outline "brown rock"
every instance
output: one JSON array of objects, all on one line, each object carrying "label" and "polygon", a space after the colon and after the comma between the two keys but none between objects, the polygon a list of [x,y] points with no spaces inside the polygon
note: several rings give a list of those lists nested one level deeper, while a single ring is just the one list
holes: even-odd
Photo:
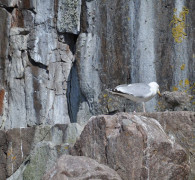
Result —
[{"label": "brown rock", "polygon": [[121,180],[120,176],[113,170],[106,166],[102,164],[100,164],[94,160],[87,157],[64,155],[57,161],[57,162],[55,166],[43,177],[43,180],[85,180],[89,179],[98,180]]},{"label": "brown rock", "polygon": [[159,123],[154,119],[145,117],[138,115],[132,115],[125,113],[119,113],[112,116],[101,115],[103,116],[92,117],[91,119],[84,129],[79,139],[76,143],[72,152],[72,154],[86,156],[96,160],[100,163],[105,164],[114,169],[120,176],[123,180],[137,179],[153,179],[157,180],[174,179],[187,179],[189,174],[189,164],[185,150],[179,145],[173,141],[167,136]]},{"label": "brown rock", "polygon": [[5,94],[5,90],[3,89],[1,89],[0,92],[0,117],[3,113],[3,103]]},{"label": "brown rock", "polygon": [[32,127],[28,128],[15,128],[7,131],[6,134],[7,141],[6,143],[8,144],[7,157],[7,162],[6,166],[7,172],[8,177],[12,175],[19,167],[26,158],[30,153],[32,147],[31,146],[33,142],[34,138],[35,131],[35,127]]},{"label": "brown rock", "polygon": [[5,178],[6,180],[6,153],[7,149],[6,136],[5,132],[0,130],[0,179],[4,180]]},{"label": "brown rock", "polygon": [[162,103],[164,107],[165,108],[161,110],[172,110],[176,111],[189,110],[193,109],[193,108],[190,102],[193,96],[190,95],[184,92],[176,91],[171,92],[167,91],[166,91],[162,93],[163,100]]},{"label": "brown rock", "polygon": [[11,26],[14,27],[19,27],[23,28],[24,26],[24,18],[21,10],[17,9],[14,9],[12,13],[12,22]]},{"label": "brown rock", "polygon": [[181,111],[177,112],[175,111],[171,112],[169,111],[167,112],[147,113],[142,113],[142,115],[152,118],[155,118],[162,126],[164,130],[172,140],[181,145],[185,150],[190,158],[190,165],[191,169],[190,178],[188,179],[195,179],[195,146],[194,139],[195,119],[195,112]]}]

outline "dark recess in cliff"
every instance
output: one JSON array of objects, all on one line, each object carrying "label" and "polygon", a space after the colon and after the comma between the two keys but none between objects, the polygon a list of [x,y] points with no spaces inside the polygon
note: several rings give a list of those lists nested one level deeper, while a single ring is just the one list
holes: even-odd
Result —
[{"label": "dark recess in cliff", "polygon": [[74,62],[68,79],[69,79],[67,86],[67,97],[68,111],[71,123],[73,123],[77,122],[77,112],[78,114],[80,100],[81,94],[79,86],[79,80],[76,66],[76,62]]}]

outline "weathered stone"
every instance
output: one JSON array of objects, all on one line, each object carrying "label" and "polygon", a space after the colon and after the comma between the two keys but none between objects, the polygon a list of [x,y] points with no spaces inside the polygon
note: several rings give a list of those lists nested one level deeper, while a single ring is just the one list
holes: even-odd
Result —
[{"label": "weathered stone", "polygon": [[28,10],[23,10],[22,12],[24,24],[24,27],[29,29],[29,30],[33,28],[34,26],[35,25],[31,22],[34,22],[35,15],[32,11]]},{"label": "weathered stone", "polygon": [[19,0],[0,0],[0,4],[10,7],[13,7],[17,5],[18,1]]},{"label": "weathered stone", "polygon": [[1,41],[0,46],[0,60],[1,58],[0,65],[0,77],[1,75],[0,82],[0,83],[2,87],[6,78],[5,75],[5,68],[6,60],[8,57],[8,47],[9,43],[8,40],[9,35],[9,31],[11,24],[11,16],[5,9],[1,8],[0,7],[0,12],[1,16],[0,21],[1,26],[0,27],[0,37]]},{"label": "weathered stone", "polygon": [[189,163],[187,155],[183,148],[168,137],[157,120],[137,115],[132,115],[125,113],[119,113],[112,116],[101,115],[103,116],[92,117],[84,129],[79,139],[76,143],[71,153],[89,157],[96,160],[100,163],[106,164],[117,172],[123,180],[136,179],[156,179],[160,180],[169,179],[187,179],[189,175]]},{"label": "weathered stone", "polygon": [[0,117],[3,113],[4,103],[5,91],[6,90],[2,89],[0,91]]},{"label": "weathered stone", "polygon": [[[38,63],[40,63],[47,66],[51,62],[56,62],[57,60],[55,56],[55,51],[57,48],[57,35],[55,31],[51,27],[53,26],[52,23],[48,22],[44,22],[39,25],[36,26],[34,30],[34,31],[31,32],[29,41],[28,46],[30,49],[30,55],[33,60]],[[48,24],[47,25],[46,28],[44,23]]]},{"label": "weathered stone", "polygon": [[27,157],[28,156],[29,156],[31,149],[31,144],[32,146],[34,135],[35,129],[34,127],[32,128],[27,128],[13,129],[6,132],[6,140],[8,145],[7,156],[7,161],[6,165],[7,173],[8,177],[12,175],[19,167]]},{"label": "weathered stone", "polygon": [[7,7],[11,7],[11,8],[15,7],[19,7],[21,9],[31,9],[31,10],[35,8],[36,0],[0,0],[0,6],[1,4]]},{"label": "weathered stone", "polygon": [[22,0],[18,1],[18,7],[21,9],[28,9],[32,11],[32,13],[34,9],[35,10],[36,5],[37,1],[35,0]]},{"label": "weathered stone", "polygon": [[[50,25],[51,26],[54,26],[54,22],[53,24],[54,18],[54,13],[55,15],[54,9],[55,5],[54,7],[54,1],[48,0],[49,1],[45,0],[44,0],[42,1],[36,1],[36,5],[35,9],[36,13],[35,20],[35,25],[45,24],[47,27],[48,29]],[[43,33],[46,34],[48,33]]]},{"label": "weathered stone", "polygon": [[188,94],[184,92],[174,91],[172,92],[166,91],[162,93],[163,101],[161,102],[161,106],[159,107],[164,107],[160,109],[164,110],[168,109],[169,110],[179,111],[186,110],[190,110],[194,108],[190,106],[192,105],[191,104],[190,102],[193,97],[194,96],[188,95]]},{"label": "weathered stone", "polygon": [[30,162],[26,167],[23,173],[23,178],[27,180],[36,179],[41,179],[45,172],[47,172],[54,164],[59,157],[63,154],[69,154],[69,147],[73,145],[80,134],[82,130],[82,126],[81,128],[78,124],[66,124],[64,125],[60,124],[49,128],[49,126],[44,128],[38,127],[38,129],[36,128],[35,138],[37,143],[34,145],[35,147],[31,153],[30,157],[29,158]]},{"label": "weathered stone", "polygon": [[[69,123],[70,119],[68,115],[67,96],[66,98],[67,83],[74,58],[71,51],[65,41],[63,43],[59,42],[57,32],[54,27],[55,27],[56,3],[53,1],[20,1],[9,2],[9,4],[3,4],[12,14],[12,28],[10,30],[10,40],[9,59],[4,64],[6,71],[6,80],[10,91],[7,92],[7,100],[6,110],[3,116],[8,117],[0,121],[6,121],[1,128],[15,128],[31,126],[38,124],[46,124]],[[59,68],[59,63],[63,70],[58,72],[56,68],[48,68],[52,66]],[[10,18],[8,22],[11,23],[11,19]],[[58,117],[54,115],[58,113]],[[9,12],[7,17],[10,17]],[[16,121],[13,119],[20,119]],[[60,62],[55,64],[54,62]],[[55,74],[57,76],[51,76]],[[5,22],[6,18],[3,19]],[[61,107],[65,105],[62,109]]]},{"label": "weathered stone", "polygon": [[81,0],[59,0],[58,3],[58,7],[59,11],[58,12],[57,23],[57,27],[59,32],[64,33],[64,32],[69,33],[78,34],[80,31],[80,22],[81,4]]},{"label": "weathered stone", "polygon": [[76,56],[77,60],[78,73],[80,85],[80,88],[82,93],[87,100],[88,104],[89,104],[90,112],[93,112],[93,114],[97,113],[99,107],[98,101],[98,97],[100,93],[100,89],[101,85],[98,71],[100,63],[98,55],[100,50],[99,47],[100,40],[97,36],[90,33],[86,34],[87,33],[81,33],[78,38],[77,43],[77,47],[78,45],[79,49]]},{"label": "weathered stone", "polygon": [[43,177],[43,180],[66,180],[70,179],[75,180],[95,179],[110,180],[121,180],[120,176],[113,170],[106,166],[102,164],[100,164],[94,160],[87,157],[64,155],[57,161],[57,162],[55,166]]},{"label": "weathered stone", "polygon": [[[5,117],[3,121],[7,122],[2,128],[9,128],[18,127],[16,122],[11,123],[16,102],[12,102],[11,95],[16,96],[23,101],[19,106],[17,114],[21,114],[21,123],[23,127],[30,126],[37,124],[47,124],[64,123],[70,121],[85,124],[88,119],[93,115],[103,114],[118,111],[133,111],[139,109],[138,105],[125,100],[114,97],[105,91],[105,89],[114,87],[119,84],[128,83],[154,81],[158,81],[162,91],[172,91],[173,88],[187,91],[192,95],[194,86],[193,82],[194,76],[193,65],[189,66],[193,60],[193,49],[191,44],[193,37],[193,28],[194,16],[190,13],[194,5],[192,1],[187,2],[185,5],[177,2],[147,2],[146,0],[140,1],[114,0],[98,1],[94,0],[86,1],[76,0],[72,1],[68,0],[51,1],[23,0],[0,0],[1,22],[1,55],[3,58],[0,65],[0,86],[6,90],[6,97],[7,104],[3,116]],[[183,12],[183,8],[190,12],[185,15],[185,22],[186,28],[182,29],[188,37],[178,44],[174,39],[172,31],[174,8],[177,8],[177,15]],[[64,117],[55,119],[54,113],[59,112],[61,105],[56,107],[57,109],[53,111],[52,106],[54,99],[59,95],[57,102],[65,103],[65,111],[59,115]],[[146,104],[147,111],[156,111],[159,99],[157,98]],[[13,90],[9,87],[17,87],[18,85],[23,87],[19,88],[22,93],[21,96],[17,94],[16,89]],[[64,70],[56,73],[56,69],[60,65],[57,63],[63,64]],[[10,35],[18,28],[23,28],[18,34]],[[14,78],[20,78],[21,82],[14,83]],[[76,50],[76,63],[74,63],[74,54]],[[54,73],[61,79],[54,78]],[[190,103],[189,109],[193,108]],[[65,81],[61,81],[64,77]],[[23,122],[25,118],[27,122]],[[187,23],[191,24],[189,27]],[[24,108],[27,110],[20,110]]]},{"label": "weathered stone", "polygon": [[2,180],[6,179],[7,174],[6,165],[6,157],[7,147],[8,149],[7,145],[6,134],[5,132],[0,130],[0,172],[1,178]]},{"label": "weathered stone", "polygon": [[50,71],[49,76],[50,81],[48,81],[48,88],[51,89],[55,90],[57,95],[61,95],[66,94],[67,86],[68,77],[71,69],[72,63],[72,62],[65,63],[63,62],[58,62],[54,63],[50,63],[48,70]]},{"label": "weathered stone", "polygon": [[23,16],[22,11],[17,8],[13,8],[15,9],[12,11],[12,14],[11,27],[19,27],[23,28],[24,26],[24,20]]},{"label": "weathered stone", "polygon": [[[194,81],[194,50],[193,45],[195,16],[193,11],[195,1],[158,1],[108,0],[104,1],[90,0],[75,0],[0,0],[0,40],[0,88],[5,90],[4,99],[0,102],[3,106],[3,110],[0,116],[0,129],[8,129],[38,125],[52,125],[60,123],[78,122],[85,125],[92,115],[111,113],[118,111],[134,111],[137,106],[124,99],[111,96],[106,89],[114,87],[119,84],[139,82],[156,81],[160,84],[161,91],[181,90],[193,95]],[[155,107],[160,99],[156,98],[150,103],[146,103],[146,111],[156,111]],[[57,130],[59,136],[55,136],[52,143],[61,141],[62,132]],[[183,16],[181,24],[177,24],[174,17]],[[178,43],[175,38],[174,33],[182,37],[182,42]],[[22,164],[18,170],[19,174],[23,172],[26,165]],[[51,139],[51,134],[45,129],[48,134],[44,139]],[[191,101],[188,110],[193,108]],[[179,28],[175,28],[175,25],[183,25]],[[179,110],[176,106],[173,110]]]},{"label": "weathered stone", "polygon": [[160,123],[162,127],[169,137],[173,141],[181,145],[185,150],[190,158],[189,157],[191,171],[190,175],[189,180],[193,180],[195,177],[195,146],[194,141],[195,121],[195,113],[193,112],[182,111],[180,112],[166,112],[160,113],[162,112],[154,113],[142,113],[142,115],[147,117],[154,118]]},{"label": "weathered stone", "polygon": [[10,180],[21,180],[21,178],[26,179],[41,179],[46,170],[49,170],[54,164],[59,157],[63,154],[69,154],[69,148],[73,146],[80,134],[83,129],[81,126],[76,123],[71,124],[60,124],[53,126],[37,126],[26,128],[16,128],[6,131],[0,131],[0,155],[1,159],[0,164],[0,171],[2,179],[3,180],[9,177]]},{"label": "weathered stone", "polygon": [[[99,1],[94,0],[90,1],[84,1],[82,5],[81,20],[81,32],[88,34],[92,34],[98,38],[100,44],[96,44],[97,54],[97,58],[87,61],[87,66],[89,70],[94,68],[93,73],[98,75],[93,81],[98,83],[100,78],[100,86],[96,91],[102,98],[104,90],[108,88],[113,88],[117,85],[126,83],[145,82],[157,81],[160,85],[160,89],[163,91],[171,91],[176,87],[185,90],[192,94],[193,81],[194,73],[191,66],[189,66],[190,62],[192,63],[193,52],[191,44],[194,30],[191,25],[183,30],[187,34],[188,38],[184,39],[182,43],[176,43],[173,37],[172,30],[175,31],[169,23],[173,20],[174,8],[177,8],[177,13],[178,15],[182,13],[182,9],[185,5],[190,12],[193,8],[194,4],[191,0],[186,4],[176,2],[158,1],[133,1],[121,0],[111,1],[113,0]],[[117,110],[121,111],[120,107],[126,104],[126,111],[134,111],[137,105],[127,104],[123,98],[121,105],[116,105],[114,108],[110,106],[111,111]],[[158,104],[159,99],[156,98],[151,101],[146,103],[146,111],[155,111]],[[98,111],[105,113],[106,105],[101,103],[104,99],[99,99],[101,106],[97,108],[96,101],[95,99],[93,103],[95,107],[92,114],[100,114]],[[91,50],[94,46],[90,46],[85,48],[78,43],[77,48],[77,53],[84,53],[83,49]],[[82,72],[79,68],[78,72],[80,75],[79,79],[82,85],[82,75],[86,81],[90,83],[91,79],[85,79],[87,71]],[[190,25],[194,20],[194,17],[188,13],[185,22],[189,21]],[[85,61],[86,56],[79,56],[78,61],[81,65],[77,66],[82,66]],[[97,68],[93,66],[97,59],[101,62]],[[109,95],[112,100],[112,104],[116,100]],[[179,85],[182,80],[183,86],[180,88]],[[90,102],[89,98],[86,95],[86,101]],[[83,36],[82,33],[78,36]]]},{"label": "weathered stone", "polygon": [[26,167],[23,173],[23,179],[28,180],[33,180],[31,179],[37,180],[42,178],[45,172],[51,168],[59,157],[63,154],[68,154],[68,149],[65,144],[65,146],[57,146],[57,147],[50,143],[44,142],[40,143],[38,143],[35,148],[31,153],[30,158],[30,162]]}]

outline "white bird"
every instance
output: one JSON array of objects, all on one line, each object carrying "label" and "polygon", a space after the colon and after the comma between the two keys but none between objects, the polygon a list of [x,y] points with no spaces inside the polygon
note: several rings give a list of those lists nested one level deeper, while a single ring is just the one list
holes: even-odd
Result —
[{"label": "white bird", "polygon": [[151,82],[148,84],[143,83],[125,84],[117,86],[114,90],[113,90],[110,92],[116,95],[122,96],[126,98],[135,102],[142,102],[143,104],[143,110],[145,113],[145,102],[146,102],[152,99],[157,93],[161,96],[159,89],[159,85],[155,82]]}]

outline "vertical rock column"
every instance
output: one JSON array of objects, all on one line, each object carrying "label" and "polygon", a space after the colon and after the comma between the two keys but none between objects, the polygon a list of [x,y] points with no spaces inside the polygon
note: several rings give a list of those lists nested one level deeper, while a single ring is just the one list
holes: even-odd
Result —
[{"label": "vertical rock column", "polygon": [[0,10],[2,13],[0,33],[2,37],[1,50],[0,75],[0,90],[5,89],[5,94],[3,100],[3,110],[0,119],[0,128],[7,129],[19,127],[24,127],[42,124],[59,124],[70,123],[68,108],[67,95],[68,83],[71,81],[70,74],[73,63],[75,60],[74,55],[77,36],[80,30],[80,11],[81,3],[79,0],[71,1],[41,1],[37,0],[21,1],[6,1],[0,0]]}]

